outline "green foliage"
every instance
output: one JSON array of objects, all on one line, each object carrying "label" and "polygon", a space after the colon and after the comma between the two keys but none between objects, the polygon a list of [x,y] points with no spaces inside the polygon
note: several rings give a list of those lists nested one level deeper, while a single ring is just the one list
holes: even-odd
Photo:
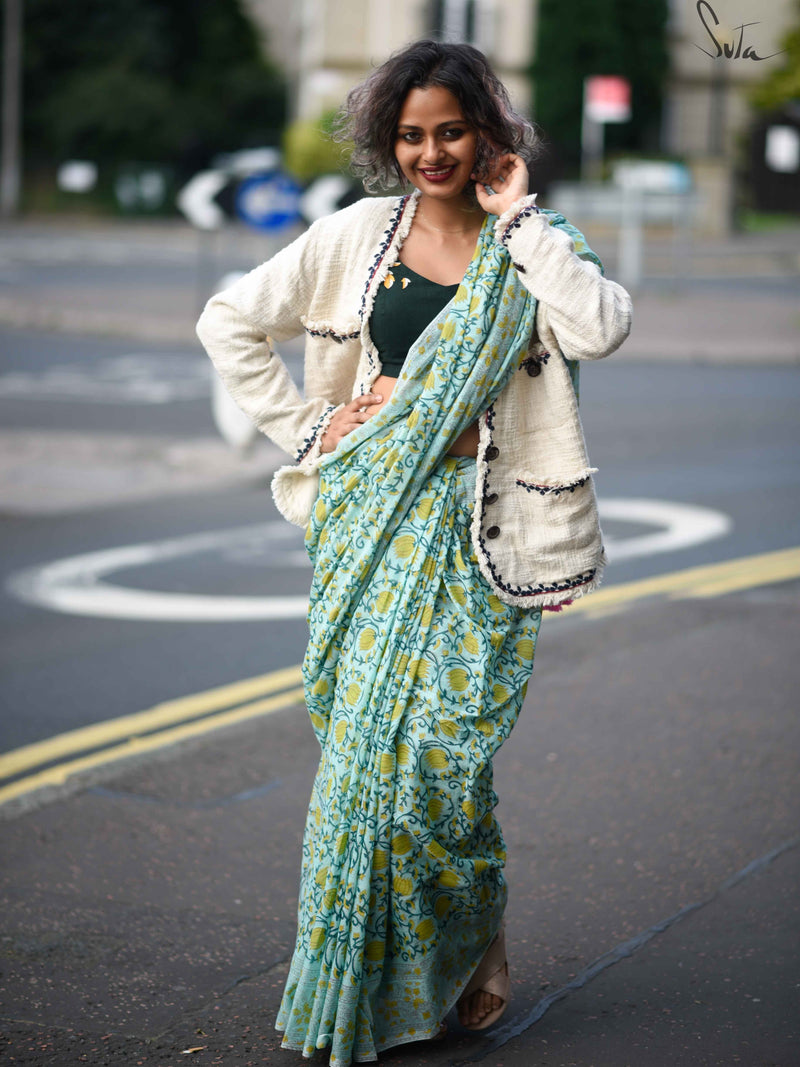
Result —
[{"label": "green foliage", "polygon": [[133,160],[174,164],[183,176],[206,164],[213,153],[255,145],[277,143],[285,115],[285,92],[282,80],[261,58],[257,37],[236,0],[69,0],[26,0],[24,76],[24,130],[26,159],[32,167],[52,166],[67,158],[88,158],[109,166]]},{"label": "green foliage", "polygon": [[536,58],[533,68],[536,120],[561,161],[574,168],[580,159],[581,123],[584,78],[593,75],[619,75],[629,79],[632,87],[632,117],[630,122],[606,125],[605,138],[608,149],[653,152],[659,148],[662,87],[668,68],[666,29],[668,10],[667,0],[540,0]]},{"label": "green foliage", "polygon": [[759,233],[775,231],[785,231],[791,228],[800,228],[800,213],[791,214],[786,213],[761,211],[746,209],[739,213],[737,220],[739,229],[745,232]]},{"label": "green foliage", "polygon": [[324,113],[318,120],[297,120],[288,126],[283,135],[283,150],[286,169],[300,181],[307,182],[322,175],[334,173],[347,173],[350,150],[348,145],[334,141],[332,135],[337,112],[332,110]]},{"label": "green foliage", "polygon": [[770,72],[752,92],[750,98],[755,107],[764,111],[776,111],[792,102],[800,102],[800,1],[796,5],[796,25],[789,30],[781,41],[780,46],[784,53],[782,65]]}]

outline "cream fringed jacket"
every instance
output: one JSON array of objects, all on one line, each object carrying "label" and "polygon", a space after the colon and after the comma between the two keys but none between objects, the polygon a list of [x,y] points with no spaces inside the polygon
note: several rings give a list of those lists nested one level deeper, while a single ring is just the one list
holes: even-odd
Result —
[{"label": "cream fringed jacket", "polygon": [[[481,570],[502,602],[534,608],[558,605],[598,586],[605,560],[593,486],[575,396],[565,359],[597,359],[612,353],[628,335],[631,318],[630,297],[619,285],[603,278],[596,266],[577,257],[568,234],[551,226],[532,196],[521,199],[495,225],[495,237],[506,245],[522,281],[538,301],[535,331],[525,358],[497,400],[481,417],[472,538]],[[409,231],[418,199],[410,197],[365,199],[312,225],[299,239],[208,302],[196,329],[230,394],[264,434],[295,457],[295,464],[279,469],[272,482],[276,506],[289,521],[306,526],[317,493],[320,440],[335,410],[365,392],[380,372],[380,363],[368,329],[374,295]],[[306,332],[304,398],[292,380],[273,345]]]}]

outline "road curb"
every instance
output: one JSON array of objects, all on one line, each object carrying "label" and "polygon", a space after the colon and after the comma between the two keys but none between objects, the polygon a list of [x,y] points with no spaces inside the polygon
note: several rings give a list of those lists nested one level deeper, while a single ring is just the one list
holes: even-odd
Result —
[{"label": "road curb", "polygon": [[187,439],[175,437],[126,435],[105,433],[89,434],[38,430],[0,431],[0,492],[3,512],[16,515],[51,515],[130,503],[168,495],[218,490],[221,486],[266,481],[286,459],[284,452],[261,437],[249,452],[242,454],[215,437]]},{"label": "road curb", "polygon": [[197,343],[193,322],[185,318],[168,318],[154,314],[141,315],[82,308],[72,308],[46,304],[28,305],[16,299],[0,298],[0,325],[15,329],[81,335],[120,337],[156,343]]}]

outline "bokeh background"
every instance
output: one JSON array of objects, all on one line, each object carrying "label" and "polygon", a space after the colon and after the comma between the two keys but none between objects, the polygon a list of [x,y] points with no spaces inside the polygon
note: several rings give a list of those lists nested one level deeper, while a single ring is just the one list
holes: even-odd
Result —
[{"label": "bokeh background", "polygon": [[[756,1067],[796,1064],[800,861],[798,794],[800,559],[800,3],[792,0],[25,0],[3,0],[0,310],[0,1060],[22,1067],[125,1064],[299,1065],[302,1057],[279,1050],[273,1025],[293,944],[302,829],[319,750],[305,713],[301,677],[310,571],[301,531],[279,517],[268,490],[273,470],[291,460],[240,416],[219,386],[193,329],[203,303],[231,277],[262,262],[316,218],[361,195],[330,132],[346,91],[396,48],[423,35],[472,42],[485,51],[544,139],[530,177],[543,205],[564,212],[634,297],[633,333],[614,357],[581,367],[581,404],[609,559],[604,589],[543,622],[532,683],[513,738],[494,763],[512,892],[507,917],[514,995],[506,1026],[483,1043],[452,1026],[447,1040],[381,1055],[388,1067],[451,1067],[455,1063],[600,1067]],[[586,78],[629,89],[630,103],[602,124],[584,112]],[[305,367],[302,336],[279,346],[298,383]]]},{"label": "bokeh background", "polygon": [[[177,189],[222,153],[266,145],[281,148],[287,170],[303,182],[342,166],[342,154],[327,141],[331,118],[349,88],[398,46],[423,36],[469,41],[488,53],[518,102],[543,129],[549,150],[538,165],[538,188],[544,192],[553,180],[579,177],[584,78],[593,75],[621,75],[631,82],[632,111],[629,120],[607,126],[603,177],[609,178],[618,159],[670,160],[687,166],[691,181],[713,206],[704,223],[712,229],[764,225],[762,213],[796,212],[800,201],[800,166],[790,158],[777,170],[764,157],[768,127],[800,131],[800,8],[795,0],[773,0],[758,4],[727,0],[699,5],[692,0],[408,0],[397,5],[373,0],[170,0],[4,0],[3,213],[74,212],[173,213]],[[96,181],[65,181],[63,166],[69,161],[82,161],[96,168]]]}]

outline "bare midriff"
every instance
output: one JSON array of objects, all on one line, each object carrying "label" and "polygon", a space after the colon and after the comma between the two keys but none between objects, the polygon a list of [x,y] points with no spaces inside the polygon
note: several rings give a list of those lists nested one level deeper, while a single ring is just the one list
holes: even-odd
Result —
[{"label": "bare midriff", "polygon": [[[459,435],[450,448],[448,454],[455,456],[478,457],[479,431],[478,424],[474,423]],[[376,414],[388,403],[398,379],[394,377],[379,375],[371,385],[371,393],[380,394],[383,398],[380,403],[366,407],[366,412],[371,415]]]}]

